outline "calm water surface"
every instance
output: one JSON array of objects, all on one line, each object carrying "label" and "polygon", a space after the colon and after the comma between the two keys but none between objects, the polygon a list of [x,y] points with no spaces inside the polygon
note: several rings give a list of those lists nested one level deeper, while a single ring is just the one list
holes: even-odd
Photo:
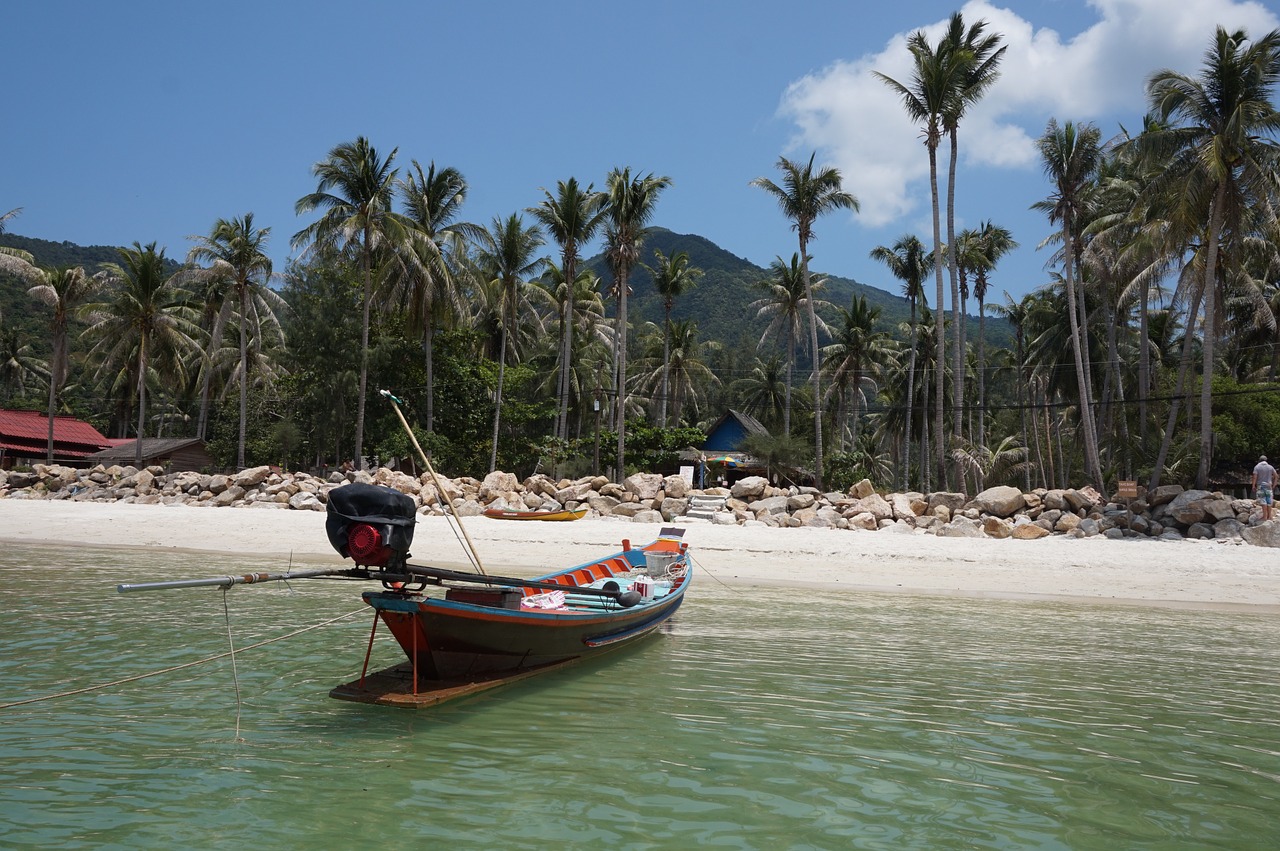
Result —
[{"label": "calm water surface", "polygon": [[[1269,615],[763,590],[731,592],[703,573],[667,633],[617,656],[423,713],[331,701],[327,689],[358,674],[372,619],[365,611],[289,639],[216,661],[78,696],[0,710],[0,846],[7,848],[344,848],[375,843],[385,847],[756,848],[1130,848],[1275,848],[1280,831],[1280,623]],[[0,704],[112,681],[221,654],[228,649],[227,617],[238,649],[359,610],[358,585],[317,581],[230,590],[208,589],[118,595],[115,583],[281,569],[280,563],[81,549],[12,547],[0,554]],[[373,654],[380,667],[402,658],[393,642],[378,640]]]}]

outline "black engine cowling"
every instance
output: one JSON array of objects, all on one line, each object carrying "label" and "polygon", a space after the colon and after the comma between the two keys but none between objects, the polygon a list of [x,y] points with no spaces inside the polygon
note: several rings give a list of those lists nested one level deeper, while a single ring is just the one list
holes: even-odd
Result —
[{"label": "black engine cowling", "polygon": [[331,490],[328,495],[326,531],[331,544],[342,556],[353,559],[358,565],[380,567],[403,564],[409,555],[416,521],[416,504],[412,498],[389,487],[367,484],[353,483]]}]

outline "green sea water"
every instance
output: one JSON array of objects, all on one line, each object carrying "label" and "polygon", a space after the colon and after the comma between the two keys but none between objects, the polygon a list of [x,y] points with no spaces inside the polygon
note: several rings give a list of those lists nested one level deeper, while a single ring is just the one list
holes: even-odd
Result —
[{"label": "green sea water", "polygon": [[[677,848],[1088,849],[1275,848],[1280,837],[1280,622],[1275,615],[725,587],[703,572],[665,633],[620,654],[422,713],[330,700],[327,691],[359,673],[372,619],[359,603],[359,585],[328,582],[119,595],[115,583],[283,569],[282,563],[138,551],[10,547],[0,557],[0,704],[124,679],[226,653],[230,634],[239,652],[227,657],[101,690],[0,710],[0,848]],[[373,664],[384,667],[402,658],[390,639],[378,638]],[[335,622],[256,649],[249,646],[337,618]]]}]

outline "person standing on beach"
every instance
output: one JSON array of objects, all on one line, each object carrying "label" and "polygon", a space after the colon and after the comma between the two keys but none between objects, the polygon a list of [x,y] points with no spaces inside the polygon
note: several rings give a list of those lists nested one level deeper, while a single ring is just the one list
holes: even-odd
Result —
[{"label": "person standing on beach", "polygon": [[1255,499],[1262,507],[1262,518],[1264,522],[1272,519],[1273,491],[1277,476],[1277,470],[1267,462],[1267,455],[1262,455],[1253,470],[1252,485],[1255,495]]}]

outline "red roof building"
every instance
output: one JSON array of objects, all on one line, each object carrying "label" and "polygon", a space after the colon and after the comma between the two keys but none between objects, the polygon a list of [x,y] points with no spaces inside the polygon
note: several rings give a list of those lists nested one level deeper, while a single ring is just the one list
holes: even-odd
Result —
[{"label": "red roof building", "polygon": [[[44,462],[47,457],[49,420],[44,412],[9,410],[0,409],[0,466],[10,468],[17,464]],[[83,462],[90,454],[109,447],[111,442],[87,422],[70,417],[54,416],[54,462],[61,463]]]}]

